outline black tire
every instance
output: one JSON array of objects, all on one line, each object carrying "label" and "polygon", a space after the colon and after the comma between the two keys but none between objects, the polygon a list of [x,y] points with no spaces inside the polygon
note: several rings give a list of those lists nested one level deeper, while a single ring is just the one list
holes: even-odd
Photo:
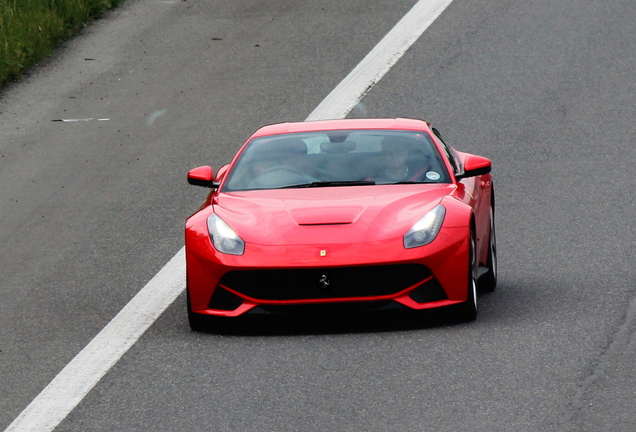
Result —
[{"label": "black tire", "polygon": [[477,276],[478,276],[478,261],[476,257],[476,243],[474,230],[471,226],[469,245],[468,268],[467,301],[459,305],[457,311],[457,316],[459,320],[468,322],[476,320],[478,309]]},{"label": "black tire", "polygon": [[479,279],[479,288],[481,292],[491,292],[496,289],[497,281],[497,252],[496,239],[495,222],[494,215],[495,217],[494,206],[491,206],[490,211],[490,222],[489,245],[487,263],[486,262],[487,272]]},{"label": "black tire", "polygon": [[187,297],[187,311],[189,324],[191,329],[196,332],[202,332],[208,329],[208,323],[207,316],[200,314],[194,313],[191,309],[189,292],[186,287]]}]

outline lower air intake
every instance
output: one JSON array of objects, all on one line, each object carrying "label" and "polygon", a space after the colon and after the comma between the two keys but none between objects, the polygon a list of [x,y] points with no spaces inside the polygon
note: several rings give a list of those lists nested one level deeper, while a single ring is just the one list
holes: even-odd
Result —
[{"label": "lower air intake", "polygon": [[233,271],[224,275],[220,284],[252,298],[264,300],[289,300],[383,296],[397,293],[424,281],[432,274],[427,267],[417,264],[401,264],[394,265],[330,268],[290,269]]}]

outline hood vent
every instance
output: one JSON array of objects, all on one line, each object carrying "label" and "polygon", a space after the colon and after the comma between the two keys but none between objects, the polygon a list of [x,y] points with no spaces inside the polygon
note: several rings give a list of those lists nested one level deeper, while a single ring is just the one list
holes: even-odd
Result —
[{"label": "hood vent", "polygon": [[325,225],[341,225],[352,224],[360,215],[364,210],[364,206],[343,206],[341,207],[328,207],[318,208],[314,207],[306,208],[295,208],[290,211],[293,220],[300,226]]},{"label": "hood vent", "polygon": [[313,223],[309,222],[305,222],[307,223],[300,223],[297,225],[304,226],[326,226],[343,225],[347,225],[353,223],[351,222],[315,222]]}]

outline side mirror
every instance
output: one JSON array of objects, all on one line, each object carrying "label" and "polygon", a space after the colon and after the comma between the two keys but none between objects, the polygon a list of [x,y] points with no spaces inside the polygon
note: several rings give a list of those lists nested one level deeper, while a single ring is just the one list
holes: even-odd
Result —
[{"label": "side mirror", "polygon": [[465,178],[473,177],[490,173],[492,169],[492,164],[490,160],[484,157],[475,155],[471,155],[466,158],[464,165],[464,169],[463,173],[459,173],[455,176],[458,181]]},{"label": "side mirror", "polygon": [[212,188],[218,187],[219,184],[214,182],[214,174],[213,169],[209,166],[202,166],[193,169],[189,171],[187,177],[188,183],[192,185],[205,187]]}]

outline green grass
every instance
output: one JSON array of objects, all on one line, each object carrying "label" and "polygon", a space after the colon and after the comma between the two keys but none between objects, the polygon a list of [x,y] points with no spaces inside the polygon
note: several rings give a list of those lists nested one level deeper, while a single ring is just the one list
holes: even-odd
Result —
[{"label": "green grass", "polygon": [[59,42],[72,35],[94,18],[98,17],[106,11],[122,3],[125,0],[0,0],[0,87],[8,81],[17,79],[29,68],[39,60],[52,52]]}]

